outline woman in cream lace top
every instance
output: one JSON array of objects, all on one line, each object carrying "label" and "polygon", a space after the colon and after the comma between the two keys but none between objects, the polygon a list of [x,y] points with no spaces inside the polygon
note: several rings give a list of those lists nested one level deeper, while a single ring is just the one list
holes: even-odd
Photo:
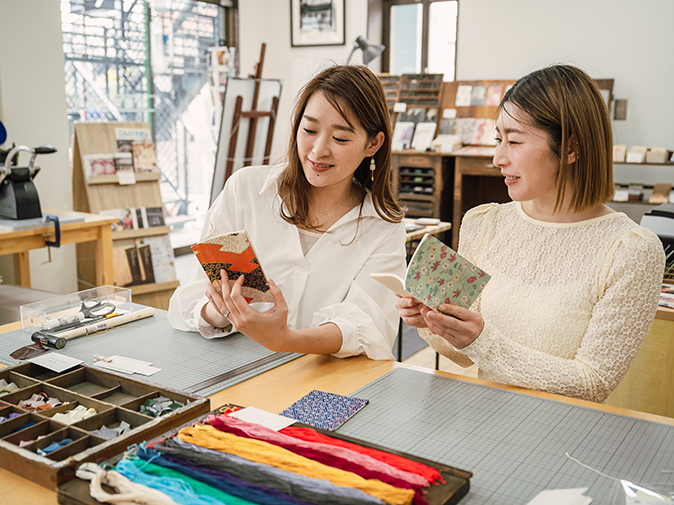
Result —
[{"label": "woman in cream lace top", "polygon": [[655,315],[664,266],[664,251],[657,236],[603,204],[612,198],[612,133],[607,108],[593,80],[576,67],[558,65],[533,72],[517,81],[500,102],[496,132],[497,146],[493,164],[500,168],[513,203],[489,204],[471,209],[464,217],[460,232],[459,253],[493,276],[470,310],[444,304],[437,313],[409,298],[400,298],[397,303],[402,319],[419,329],[420,334],[436,350],[464,367],[476,363],[481,378],[603,403],[628,371],[642,344]]}]

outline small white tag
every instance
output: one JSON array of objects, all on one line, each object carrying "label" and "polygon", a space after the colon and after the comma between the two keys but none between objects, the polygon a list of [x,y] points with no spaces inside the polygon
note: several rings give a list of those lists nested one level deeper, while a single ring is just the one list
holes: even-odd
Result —
[{"label": "small white tag", "polygon": [[129,185],[134,184],[136,183],[135,172],[129,171],[119,171],[121,172],[117,172],[119,183],[121,185]]},{"label": "small white tag", "polygon": [[443,109],[443,119],[452,119],[456,118],[457,113],[457,109],[453,109],[445,108],[447,109]]},{"label": "small white tag", "polygon": [[297,422],[295,419],[275,414],[253,407],[245,407],[247,408],[230,413],[229,415],[248,422],[261,425],[273,430],[278,431]]},{"label": "small white tag", "polygon": [[83,361],[71,357],[54,352],[51,352],[26,360],[39,365],[58,373],[59,373],[79,365]]},{"label": "small white tag", "polygon": [[407,104],[404,102],[397,102],[399,103],[395,103],[393,109],[394,112],[405,112],[407,107]]},{"label": "small white tag", "polygon": [[541,492],[532,499],[527,505],[588,505],[593,501],[592,498],[584,495],[588,488],[575,488],[573,489],[566,489],[546,490]]},{"label": "small white tag", "polygon": [[152,366],[150,362],[143,361],[116,355],[109,357],[110,361],[96,361],[94,364],[101,367],[129,374],[137,373],[143,375],[149,376],[161,370],[160,368]]}]

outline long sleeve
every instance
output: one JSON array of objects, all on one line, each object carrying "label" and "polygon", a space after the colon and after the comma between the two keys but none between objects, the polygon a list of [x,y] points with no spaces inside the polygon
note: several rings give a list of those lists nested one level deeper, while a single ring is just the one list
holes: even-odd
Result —
[{"label": "long sleeve", "polygon": [[662,246],[653,233],[638,226],[623,215],[613,215],[577,226],[564,225],[544,226],[521,217],[512,204],[508,210],[488,206],[475,209],[461,229],[464,245],[462,253],[494,276],[473,309],[482,313],[485,323],[484,331],[472,344],[458,351],[427,330],[419,331],[432,343],[458,353],[476,362],[481,378],[599,402],[604,402],[626,373],[641,347],[656,312],[664,262]]},{"label": "long sleeve", "polygon": [[[201,238],[242,229],[247,230],[266,276],[279,286],[288,307],[288,326],[292,329],[313,328],[329,322],[336,324],[342,333],[342,346],[336,356],[342,357],[364,354],[373,359],[394,359],[391,352],[399,318],[395,305],[395,296],[383,286],[369,277],[371,272],[391,272],[403,276],[405,268],[405,223],[387,223],[376,214],[370,194],[366,195],[363,206],[352,209],[319,238],[306,255],[302,249],[297,227],[284,221],[278,213],[281,203],[275,183],[283,167],[274,167],[248,167],[235,172],[207,214]],[[225,336],[230,333],[208,325],[200,316],[201,309],[206,302],[205,293],[207,278],[195,260],[195,274],[191,283],[180,287],[173,295],[169,309],[169,320],[174,327],[186,331],[197,331],[206,338]]]},{"label": "long sleeve", "polygon": [[[406,236],[404,224],[388,226],[385,234],[381,235],[373,253],[369,255],[353,280],[343,301],[322,308],[313,316],[313,327],[331,321],[340,328],[343,340],[341,350],[333,356],[344,357],[361,354],[365,354],[372,359],[394,359],[391,350],[397,333],[399,317],[395,304],[396,298],[392,292],[370,277],[370,273],[385,272],[395,273],[403,278],[405,269],[405,242]],[[371,234],[360,240],[372,240]]]}]

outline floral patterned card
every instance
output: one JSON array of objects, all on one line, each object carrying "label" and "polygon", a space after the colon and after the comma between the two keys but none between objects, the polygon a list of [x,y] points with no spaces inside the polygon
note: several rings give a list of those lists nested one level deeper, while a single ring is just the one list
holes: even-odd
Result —
[{"label": "floral patterned card", "polygon": [[407,270],[405,281],[405,289],[416,298],[434,310],[438,310],[438,306],[442,304],[451,304],[469,308],[490,279],[490,275],[461,256],[432,235],[426,234],[415,251]]}]

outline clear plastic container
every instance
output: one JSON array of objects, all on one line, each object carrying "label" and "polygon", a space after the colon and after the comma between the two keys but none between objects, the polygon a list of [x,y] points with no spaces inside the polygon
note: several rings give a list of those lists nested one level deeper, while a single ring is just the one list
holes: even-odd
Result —
[{"label": "clear plastic container", "polygon": [[107,285],[102,286],[52,298],[38,302],[20,306],[21,323],[23,331],[30,333],[40,330],[56,328],[61,325],[82,321],[84,315],[82,311],[85,304],[90,307],[100,301],[101,304],[111,303],[116,307],[115,312],[122,314],[132,312],[131,289]]}]

